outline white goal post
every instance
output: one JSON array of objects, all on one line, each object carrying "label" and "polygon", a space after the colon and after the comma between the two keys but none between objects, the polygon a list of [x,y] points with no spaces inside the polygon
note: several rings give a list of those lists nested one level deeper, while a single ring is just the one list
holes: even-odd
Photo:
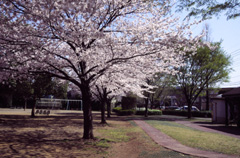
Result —
[{"label": "white goal post", "polygon": [[39,98],[41,99],[37,100],[36,109],[36,114],[45,114],[49,115],[50,114],[50,110],[81,110],[82,112],[82,100],[68,99],[61,99],[43,98]]}]

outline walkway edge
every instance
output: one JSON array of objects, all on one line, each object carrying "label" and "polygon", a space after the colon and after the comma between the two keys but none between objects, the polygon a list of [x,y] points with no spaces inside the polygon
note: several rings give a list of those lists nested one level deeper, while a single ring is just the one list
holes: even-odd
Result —
[{"label": "walkway edge", "polygon": [[140,120],[134,120],[136,124],[144,130],[156,143],[164,147],[184,154],[201,157],[208,158],[236,158],[236,156],[222,154],[214,152],[206,151],[201,150],[189,147],[186,146],[181,144],[177,141],[167,135],[163,133],[159,130],[151,126],[144,121]]}]

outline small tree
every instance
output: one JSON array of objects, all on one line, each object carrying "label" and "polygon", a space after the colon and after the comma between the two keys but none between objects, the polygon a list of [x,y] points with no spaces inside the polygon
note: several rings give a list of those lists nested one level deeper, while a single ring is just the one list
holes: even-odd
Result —
[{"label": "small tree", "polygon": [[230,57],[226,55],[225,54],[220,45],[222,43],[213,43],[212,42],[211,47],[215,47],[215,49],[211,49],[207,46],[198,48],[197,52],[196,53],[192,52],[188,52],[185,56],[185,65],[180,67],[179,69],[180,73],[177,73],[176,76],[177,85],[181,87],[187,103],[188,105],[188,118],[191,118],[191,110],[192,106],[197,98],[204,89],[206,88],[207,84],[213,86],[217,83],[227,81],[228,77],[228,75],[231,69],[229,68],[230,62]]},{"label": "small tree", "polygon": [[214,15],[217,15],[217,17],[220,13],[225,12],[227,19],[233,19],[240,16],[240,4],[238,0],[232,0],[221,2],[214,0],[179,0],[178,6],[178,10],[180,11],[185,10],[189,11],[188,17],[189,16],[201,16],[203,19],[210,18]]}]

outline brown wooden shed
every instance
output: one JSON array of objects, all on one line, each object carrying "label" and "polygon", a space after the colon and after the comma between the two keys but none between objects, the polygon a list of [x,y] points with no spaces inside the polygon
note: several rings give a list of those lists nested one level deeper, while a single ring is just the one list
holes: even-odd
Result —
[{"label": "brown wooden shed", "polygon": [[240,87],[237,88],[235,88],[227,92],[222,95],[225,99],[225,107],[226,111],[225,112],[226,118],[225,122],[228,127],[229,124],[236,123],[239,128],[240,126]]}]

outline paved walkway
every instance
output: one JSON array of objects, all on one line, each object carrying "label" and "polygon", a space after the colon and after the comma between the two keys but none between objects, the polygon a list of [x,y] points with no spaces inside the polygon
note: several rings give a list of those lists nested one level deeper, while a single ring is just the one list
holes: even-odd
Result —
[{"label": "paved walkway", "polygon": [[[225,130],[227,127],[222,127],[222,128],[218,126],[217,125],[215,126],[212,124],[208,124],[196,123],[188,121],[174,121],[177,123],[182,124],[189,127],[202,131],[206,132],[217,133],[222,134],[228,136],[234,137],[240,139],[240,130],[239,128],[237,132],[236,128],[235,130],[229,131],[231,129],[228,129],[228,131],[229,132],[224,132],[224,128]],[[228,127],[229,128],[231,127]],[[222,132],[221,130],[222,129]]]},{"label": "paved walkway", "polygon": [[234,156],[227,155],[213,152],[196,149],[189,147],[186,146],[181,144],[177,141],[168,136],[169,135],[164,134],[155,128],[151,126],[144,121],[140,120],[135,120],[136,124],[142,128],[156,143],[166,148],[182,153],[189,155],[201,157],[210,158],[234,158]]}]

